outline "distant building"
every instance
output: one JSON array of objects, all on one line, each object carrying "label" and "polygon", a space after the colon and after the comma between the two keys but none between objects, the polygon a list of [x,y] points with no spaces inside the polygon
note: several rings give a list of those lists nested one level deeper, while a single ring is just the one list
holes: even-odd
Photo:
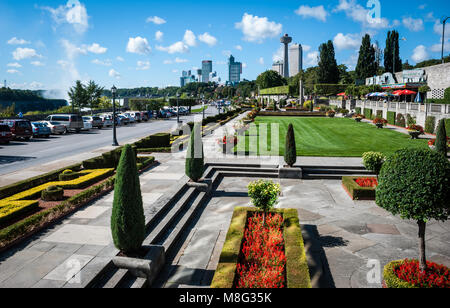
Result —
[{"label": "distant building", "polygon": [[289,73],[290,77],[296,76],[303,68],[303,52],[302,45],[300,44],[294,44],[289,47]]},{"label": "distant building", "polygon": [[202,77],[201,81],[205,83],[207,83],[210,81],[209,77],[212,72],[213,67],[212,66],[212,61],[208,60],[206,61],[202,61]]},{"label": "distant building", "polygon": [[209,74],[209,82],[214,82],[218,84],[221,82],[221,78],[219,76],[218,78],[217,72],[213,72]]},{"label": "distant building", "polygon": [[279,60],[281,61],[276,61],[272,66],[272,70],[276,72],[282,76],[283,76],[284,72],[284,66],[283,61]]},{"label": "distant building", "polygon": [[240,82],[242,71],[242,63],[240,62],[235,62],[235,59],[231,54],[228,62],[229,70],[229,77],[228,82],[231,84],[236,84]]},{"label": "distant building", "polygon": [[188,71],[183,71],[180,80],[180,87],[183,87],[188,84],[194,82],[196,82],[196,78],[195,77],[191,72],[190,70]]}]

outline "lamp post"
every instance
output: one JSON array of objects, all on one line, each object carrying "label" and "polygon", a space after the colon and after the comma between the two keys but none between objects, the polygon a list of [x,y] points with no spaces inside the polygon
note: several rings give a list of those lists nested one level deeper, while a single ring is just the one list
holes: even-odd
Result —
[{"label": "lamp post", "polygon": [[177,101],[177,124],[180,124],[179,109],[179,103],[180,93],[178,92],[176,93]]},{"label": "lamp post", "polygon": [[202,102],[203,116],[203,121],[205,118],[205,104],[204,102],[205,96],[203,93],[201,96]]},{"label": "lamp post", "polygon": [[442,64],[444,64],[444,53],[445,37],[445,28],[447,20],[450,19],[450,17],[443,17],[442,20],[443,26],[442,43],[442,49],[441,54]]},{"label": "lamp post", "polygon": [[111,90],[113,98],[113,142],[112,146],[116,147],[119,146],[117,139],[116,128],[116,109],[115,100],[117,89],[114,85]]}]

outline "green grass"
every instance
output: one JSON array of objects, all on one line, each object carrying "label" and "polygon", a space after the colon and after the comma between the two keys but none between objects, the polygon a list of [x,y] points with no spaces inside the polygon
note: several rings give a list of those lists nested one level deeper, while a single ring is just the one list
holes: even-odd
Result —
[{"label": "green grass", "polygon": [[[292,123],[295,131],[298,156],[341,157],[361,157],[363,153],[370,151],[376,151],[389,155],[402,148],[428,148],[427,140],[411,140],[409,135],[403,134],[386,128],[379,129],[372,125],[365,123],[358,123],[352,119],[342,118],[274,117],[257,117],[255,120],[256,127],[252,128],[246,133],[246,137],[240,137],[237,148],[241,151],[245,150],[248,153],[252,155],[276,155],[276,148],[272,152],[271,123],[280,123],[279,142],[279,151],[278,155],[283,156],[285,149],[285,138],[289,124]],[[261,124],[266,124],[268,128],[266,130],[260,127]],[[267,132],[267,141],[262,136]],[[275,139],[274,146],[278,143]],[[250,152],[249,145],[252,145]],[[258,147],[254,147],[256,142]],[[256,154],[254,149],[258,149]]]},{"label": "green grass", "polygon": [[199,113],[203,112],[203,108],[206,110],[205,111],[207,110],[209,106],[205,106],[201,108],[196,109],[192,109],[192,111],[190,112],[195,113]]}]

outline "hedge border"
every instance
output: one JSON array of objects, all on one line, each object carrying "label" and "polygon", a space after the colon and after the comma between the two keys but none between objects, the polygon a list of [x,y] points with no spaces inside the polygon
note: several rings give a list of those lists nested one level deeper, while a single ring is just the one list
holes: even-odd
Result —
[{"label": "hedge border", "polygon": [[398,288],[402,289],[411,288],[419,288],[409,283],[398,278],[394,272],[394,268],[399,266],[403,264],[405,260],[396,260],[398,261],[393,261],[388,264],[384,267],[383,275],[384,283],[386,288]]},{"label": "hedge border", "polygon": [[262,111],[258,113],[258,116],[272,116],[279,117],[277,116],[296,117],[327,117],[326,112],[296,112],[290,111],[282,112],[266,111]]},{"label": "hedge border", "polygon": [[396,112],[388,111],[387,114],[387,119],[388,123],[392,125],[396,125],[396,116],[397,116]]},{"label": "hedge border", "polygon": [[352,199],[353,200],[375,200],[376,198],[376,188],[366,187],[360,187],[356,182],[357,179],[362,177],[352,177],[344,176],[342,179],[342,184],[344,188],[349,195]]},{"label": "hedge border", "polygon": [[[284,235],[286,259],[287,284],[287,288],[312,288],[303,239],[299,222],[297,209],[277,209],[270,212],[283,214],[284,220]],[[222,289],[228,288],[229,289],[233,287],[236,277],[236,270],[244,238],[245,227],[250,213],[259,212],[257,208],[237,207],[234,211],[230,227],[228,231],[217,269],[214,276],[211,288]]]}]

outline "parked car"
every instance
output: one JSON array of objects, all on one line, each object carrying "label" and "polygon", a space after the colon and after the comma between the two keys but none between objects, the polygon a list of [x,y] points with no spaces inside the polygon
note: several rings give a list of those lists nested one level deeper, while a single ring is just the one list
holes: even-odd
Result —
[{"label": "parked car", "polygon": [[13,140],[22,139],[26,140],[30,140],[30,139],[33,135],[31,123],[30,121],[22,119],[15,119],[11,120],[3,120],[1,123],[8,125],[12,134]]},{"label": "parked car", "polygon": [[103,128],[103,121],[99,118],[101,117],[93,116],[84,116],[83,118],[83,122],[90,122],[92,126],[92,128],[96,128],[101,129]]},{"label": "parked car", "polygon": [[32,130],[34,139],[35,138],[39,138],[43,137],[45,138],[49,138],[51,134],[51,129],[42,123],[38,122],[34,122],[30,125],[32,125]]},{"label": "parked car", "polygon": [[159,115],[160,118],[168,118],[172,117],[172,114],[167,110],[162,110],[164,109],[160,110]]},{"label": "parked car", "polygon": [[99,115],[99,117],[101,120],[103,124],[103,127],[109,127],[113,126],[112,117],[112,115]]},{"label": "parked car", "polygon": [[0,124],[0,144],[7,144],[14,139],[10,129],[8,125],[4,124]]},{"label": "parked car", "polygon": [[140,112],[136,112],[132,111],[134,112],[129,112],[125,113],[127,114],[134,118],[136,122],[141,122],[142,120],[141,114]]},{"label": "parked car", "polygon": [[142,121],[146,122],[153,118],[153,112],[151,111],[145,111],[141,112],[141,115]]},{"label": "parked car", "polygon": [[51,133],[56,135],[56,134],[60,135],[65,134],[66,130],[66,127],[60,123],[58,122],[41,121],[40,123],[44,124],[45,125],[51,129]]},{"label": "parked car", "polygon": [[185,107],[180,107],[179,109],[180,115],[188,115],[189,113],[189,109]]},{"label": "parked car", "polygon": [[136,119],[128,113],[124,113],[120,115],[122,116],[129,119],[129,125],[131,122],[131,124],[136,122]]},{"label": "parked car", "polygon": [[46,121],[53,122],[58,122],[65,126],[66,128],[66,133],[70,131],[80,132],[84,127],[83,119],[80,115],[70,114],[58,114],[56,115],[50,115],[46,120]]},{"label": "parked car", "polygon": [[84,131],[88,131],[92,129],[93,128],[92,123],[91,121],[87,120],[85,121],[83,121],[83,128],[80,130]]},{"label": "parked car", "polygon": [[130,124],[130,119],[124,115],[120,114],[118,115],[117,116],[117,117],[119,125],[123,125],[125,126],[129,124]]}]

